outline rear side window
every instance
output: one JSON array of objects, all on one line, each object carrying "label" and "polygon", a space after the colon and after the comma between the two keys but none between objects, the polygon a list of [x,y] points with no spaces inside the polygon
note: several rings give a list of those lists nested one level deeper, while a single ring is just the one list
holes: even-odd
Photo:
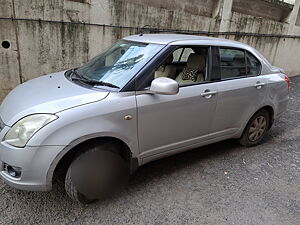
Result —
[{"label": "rear side window", "polygon": [[246,61],[245,52],[241,50],[224,48],[220,48],[220,52],[219,50],[220,56],[221,78],[224,79],[232,78],[236,77],[245,76],[246,74]]},{"label": "rear side window", "polygon": [[259,61],[251,54],[247,52],[246,54],[247,58],[247,75],[259,75],[261,70],[261,65]]},{"label": "rear side window", "polygon": [[220,65],[221,79],[227,79],[241,77],[258,75],[260,74],[261,66],[260,62],[251,54],[244,50],[225,48],[219,48]]}]

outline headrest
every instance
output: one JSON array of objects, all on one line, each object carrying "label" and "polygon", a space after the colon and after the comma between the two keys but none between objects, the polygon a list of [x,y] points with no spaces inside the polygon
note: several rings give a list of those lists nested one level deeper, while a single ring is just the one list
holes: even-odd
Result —
[{"label": "headrest", "polygon": [[240,61],[241,62],[245,61],[245,56],[243,55],[235,55],[233,59],[233,61]]},{"label": "headrest", "polygon": [[191,69],[203,70],[205,66],[205,59],[204,55],[193,53],[189,56],[187,63],[187,67]]},{"label": "headrest", "polygon": [[236,66],[245,66],[245,56],[241,55],[235,55],[232,62],[230,63],[233,64]]}]

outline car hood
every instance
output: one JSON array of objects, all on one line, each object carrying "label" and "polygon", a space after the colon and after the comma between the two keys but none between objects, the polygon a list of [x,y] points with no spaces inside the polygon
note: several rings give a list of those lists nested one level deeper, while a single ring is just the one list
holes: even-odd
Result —
[{"label": "car hood", "polygon": [[105,91],[95,90],[82,87],[70,81],[64,76],[64,71],[52,74],[46,75],[26,82],[18,86],[7,95],[0,107],[0,116],[6,125],[11,126],[17,121],[25,116],[36,113],[49,113],[53,114],[67,109],[102,100],[108,96],[109,92]]}]

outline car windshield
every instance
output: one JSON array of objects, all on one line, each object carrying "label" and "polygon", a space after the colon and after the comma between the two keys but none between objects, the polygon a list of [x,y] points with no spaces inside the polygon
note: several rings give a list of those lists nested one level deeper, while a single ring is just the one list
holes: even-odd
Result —
[{"label": "car windshield", "polygon": [[[164,47],[163,45],[153,44],[135,43],[137,42],[120,41],[103,53],[97,56],[90,61],[82,67],[78,68],[77,72],[83,79],[97,81],[115,86],[121,89],[129,82],[144,65]],[[101,86],[100,82],[99,84]]]}]

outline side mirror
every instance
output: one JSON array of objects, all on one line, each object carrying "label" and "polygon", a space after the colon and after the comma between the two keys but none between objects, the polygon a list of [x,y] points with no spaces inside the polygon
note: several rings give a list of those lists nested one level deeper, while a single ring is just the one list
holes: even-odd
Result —
[{"label": "side mirror", "polygon": [[175,80],[168,78],[164,77],[161,77],[154,79],[151,84],[150,91],[153,93],[165,95],[176,95],[179,91],[179,85]]}]

